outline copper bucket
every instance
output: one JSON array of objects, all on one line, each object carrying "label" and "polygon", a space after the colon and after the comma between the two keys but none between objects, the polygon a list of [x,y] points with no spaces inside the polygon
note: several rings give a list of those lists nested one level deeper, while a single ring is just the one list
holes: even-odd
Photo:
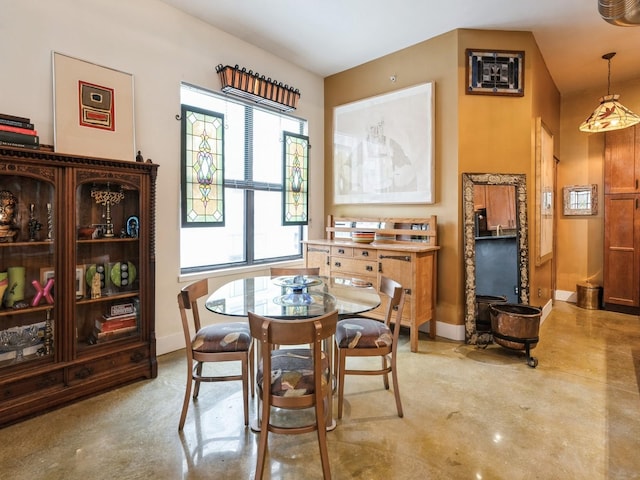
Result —
[{"label": "copper bucket", "polygon": [[476,331],[491,331],[491,326],[490,305],[495,304],[506,304],[508,299],[504,296],[476,295]]},{"label": "copper bucket", "polygon": [[537,347],[541,314],[541,309],[527,305],[515,304],[492,304],[490,307],[493,338],[496,343],[508,349],[515,350],[525,350],[527,357],[527,363],[533,367],[537,366],[537,360],[529,355],[530,350]]}]

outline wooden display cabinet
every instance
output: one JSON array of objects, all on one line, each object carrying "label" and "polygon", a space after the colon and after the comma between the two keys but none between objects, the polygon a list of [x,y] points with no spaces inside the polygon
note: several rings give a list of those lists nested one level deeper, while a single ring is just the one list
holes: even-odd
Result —
[{"label": "wooden display cabinet", "polygon": [[7,271],[6,286],[0,309],[0,427],[139,379],[156,377],[157,373],[154,326],[155,308],[155,185],[158,165],[59,154],[36,150],[0,148],[0,201],[8,202],[9,192],[16,200],[14,222],[10,223],[0,210],[0,291]]}]

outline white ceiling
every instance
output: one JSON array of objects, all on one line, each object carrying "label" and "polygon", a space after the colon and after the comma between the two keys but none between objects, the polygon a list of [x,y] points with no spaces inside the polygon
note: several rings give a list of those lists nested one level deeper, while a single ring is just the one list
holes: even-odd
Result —
[{"label": "white ceiling", "polygon": [[598,13],[598,0],[282,0],[161,0],[216,27],[323,77],[345,70],[457,28],[528,31],[532,32],[555,82],[562,95],[574,93],[593,87],[601,87],[605,95],[607,83],[607,62],[600,57],[607,52],[617,52],[611,63],[611,93],[623,93],[615,91],[616,82],[640,77],[640,27],[618,27],[605,22]]}]

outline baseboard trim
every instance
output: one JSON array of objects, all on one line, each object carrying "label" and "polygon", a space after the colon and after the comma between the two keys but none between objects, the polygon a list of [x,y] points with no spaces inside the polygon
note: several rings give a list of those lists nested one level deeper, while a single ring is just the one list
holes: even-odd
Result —
[{"label": "baseboard trim", "polygon": [[573,291],[556,290],[555,293],[555,299],[571,303],[576,303],[577,301],[577,292]]}]

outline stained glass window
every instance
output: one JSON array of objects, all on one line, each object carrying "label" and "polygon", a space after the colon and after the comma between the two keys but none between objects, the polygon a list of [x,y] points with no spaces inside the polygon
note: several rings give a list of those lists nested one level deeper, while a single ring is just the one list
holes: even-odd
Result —
[{"label": "stained glass window", "polygon": [[283,197],[283,225],[306,225],[308,222],[308,160],[309,152],[308,137],[288,132],[283,132],[283,157],[284,171],[283,182],[284,186]]},{"label": "stained glass window", "polygon": [[225,226],[224,205],[224,114],[182,105],[182,177],[181,181],[182,201],[182,227]]}]

